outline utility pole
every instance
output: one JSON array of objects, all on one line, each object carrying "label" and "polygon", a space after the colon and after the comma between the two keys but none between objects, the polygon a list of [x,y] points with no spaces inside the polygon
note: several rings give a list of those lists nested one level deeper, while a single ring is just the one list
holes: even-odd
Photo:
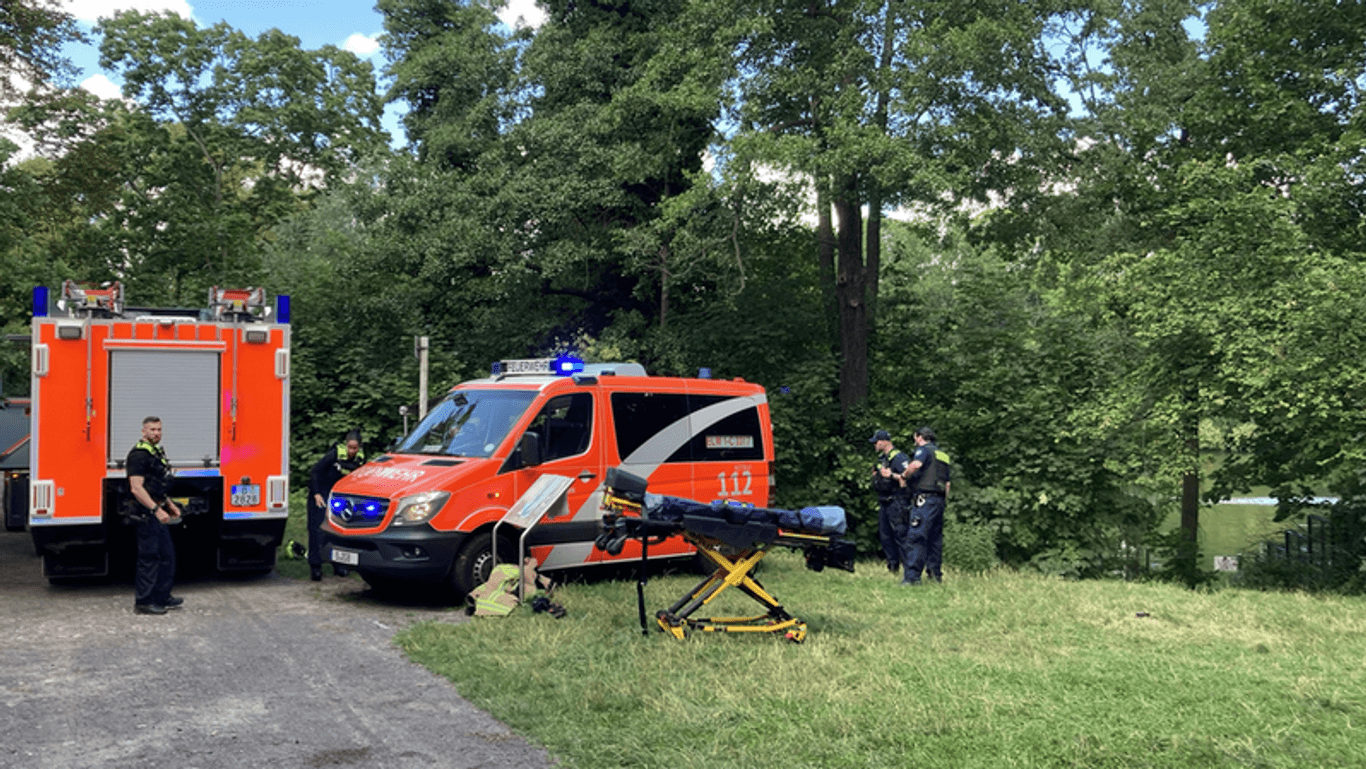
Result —
[{"label": "utility pole", "polygon": [[428,336],[417,336],[415,340],[415,353],[419,363],[419,387],[418,420],[421,421],[426,416],[428,399],[428,360],[429,340]]}]

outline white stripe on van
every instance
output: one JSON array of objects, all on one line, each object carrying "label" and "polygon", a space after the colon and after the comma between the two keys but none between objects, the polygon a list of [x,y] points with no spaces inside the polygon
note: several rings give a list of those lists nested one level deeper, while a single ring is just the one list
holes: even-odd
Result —
[{"label": "white stripe on van", "polygon": [[[749,408],[754,408],[766,402],[766,394],[760,393],[755,395],[732,397],[696,411],[664,428],[623,459],[620,466],[623,470],[648,479],[671,455],[687,443],[692,437],[725,418]],[[575,521],[597,520],[602,517],[601,502],[605,472],[604,478],[573,517]]]}]

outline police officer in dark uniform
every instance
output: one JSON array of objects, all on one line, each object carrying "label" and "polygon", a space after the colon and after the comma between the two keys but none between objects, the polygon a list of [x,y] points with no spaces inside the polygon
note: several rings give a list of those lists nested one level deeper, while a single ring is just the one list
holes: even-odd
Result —
[{"label": "police officer in dark uniform", "polygon": [[921,427],[915,432],[916,450],[904,473],[911,502],[905,541],[905,569],[902,585],[919,585],[923,571],[937,582],[942,580],[942,538],[945,503],[950,484],[950,456],[935,445],[936,434],[930,427]]},{"label": "police officer in dark uniform", "polygon": [[879,428],[870,440],[875,446],[879,455],[879,460],[873,471],[872,478],[873,487],[878,496],[879,510],[879,538],[889,571],[895,573],[900,569],[906,524],[907,503],[905,481],[902,475],[910,461],[907,455],[894,447],[889,432]]},{"label": "police officer in dark uniform", "polygon": [[167,524],[181,517],[181,510],[166,494],[173,474],[171,466],[161,445],[162,425],[159,417],[147,416],[142,422],[142,437],[126,457],[125,466],[131,492],[135,501],[128,519],[136,525],[137,557],[134,583],[135,591],[135,613],[160,615],[183,604],[183,599],[171,595],[175,572],[175,550]]},{"label": "police officer in dark uniform", "polygon": [[[344,441],[327,452],[312,468],[310,479],[310,492],[307,513],[308,540],[307,557],[313,582],[322,579],[322,550],[320,528],[325,519],[327,498],[336,482],[363,464],[365,460],[358,430],[348,433]],[[350,573],[348,568],[334,564],[333,568],[335,576],[344,577]]]}]

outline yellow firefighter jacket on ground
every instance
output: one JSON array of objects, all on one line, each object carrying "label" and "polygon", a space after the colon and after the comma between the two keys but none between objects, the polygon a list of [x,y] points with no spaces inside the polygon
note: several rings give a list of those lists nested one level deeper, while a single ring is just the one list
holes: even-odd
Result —
[{"label": "yellow firefighter jacket on ground", "polygon": [[537,561],[533,558],[527,558],[525,565],[525,571],[512,564],[503,564],[495,567],[489,579],[470,593],[467,598],[467,613],[471,613],[475,616],[505,616],[519,605],[518,595],[519,585],[525,572],[526,583],[523,593],[529,596],[537,590]]}]

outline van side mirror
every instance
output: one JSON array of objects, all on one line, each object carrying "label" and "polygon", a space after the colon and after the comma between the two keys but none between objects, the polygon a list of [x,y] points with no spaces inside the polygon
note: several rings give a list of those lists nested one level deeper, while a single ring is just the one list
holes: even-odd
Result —
[{"label": "van side mirror", "polygon": [[541,464],[540,435],[535,432],[529,431],[524,433],[521,439],[519,449],[521,457],[521,465],[524,467],[533,467]]}]

